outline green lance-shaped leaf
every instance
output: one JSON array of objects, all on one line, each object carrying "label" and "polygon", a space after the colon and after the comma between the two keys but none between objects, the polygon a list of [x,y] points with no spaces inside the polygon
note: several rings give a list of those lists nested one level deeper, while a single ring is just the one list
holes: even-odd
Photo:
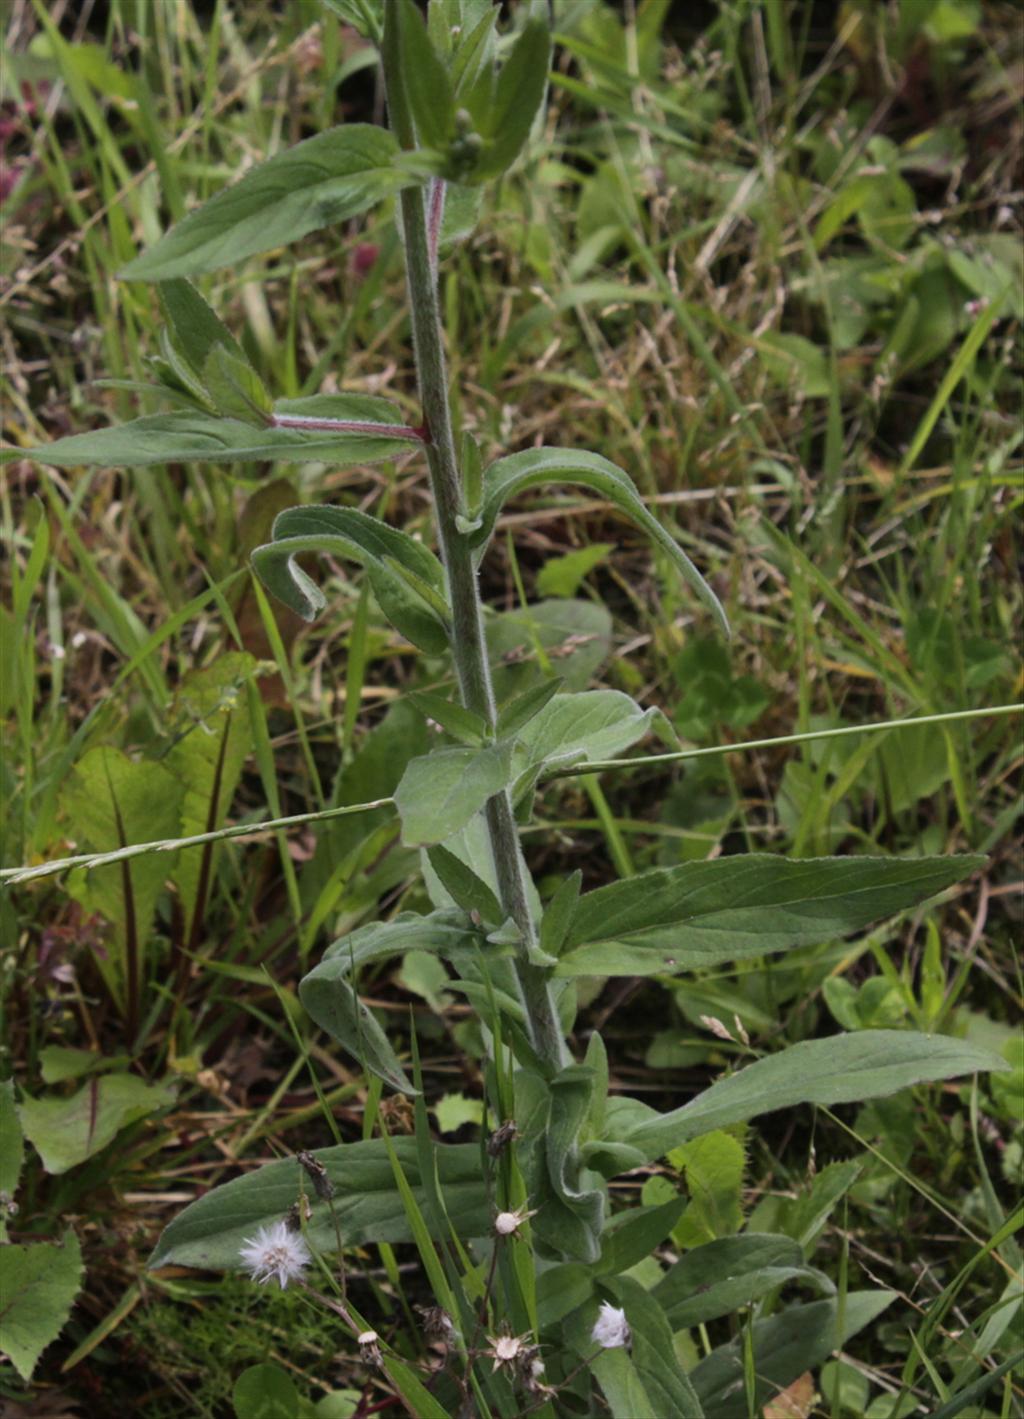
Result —
[{"label": "green lance-shaped leaf", "polygon": [[717,1082],[686,1105],[667,1114],[644,1117],[627,1130],[620,1141],[650,1161],[686,1140],[777,1110],[807,1104],[831,1106],[890,1094],[912,1085],[978,1072],[1009,1069],[1006,1061],[986,1049],[946,1036],[890,1030],[870,1030],[800,1043],[754,1063]]},{"label": "green lance-shaped leaf", "polygon": [[371,125],[353,124],[332,128],[271,157],[184,218],[150,249],[128,264],[120,274],[126,280],[163,281],[237,265],[250,256],[295,242],[310,232],[336,224],[363,211],[416,179],[396,167],[397,145],[388,130]]},{"label": "green lance-shaped leaf", "polygon": [[551,54],[551,38],[547,25],[536,19],[528,21],[516,40],[499,74],[492,93],[491,85],[478,79],[467,92],[466,104],[485,143],[473,172],[473,178],[478,181],[498,176],[509,168],[524,146],[544,97]]},{"label": "green lance-shaped leaf", "polygon": [[277,401],[273,414],[359,423],[358,430],[274,427],[191,409],[145,416],[127,423],[61,439],[51,444],[23,449],[7,447],[0,449],[0,463],[16,458],[31,458],[54,467],[135,467],[184,462],[250,463],[259,461],[320,462],[343,468],[398,457],[419,441],[411,431],[402,433],[401,413],[387,401],[365,396],[332,396],[302,400]]},{"label": "green lance-shaped leaf", "polygon": [[43,1350],[57,1337],[67,1320],[81,1284],[83,1269],[79,1243],[73,1231],[68,1230],[60,1243],[8,1244],[0,1247],[0,1349],[7,1354],[21,1378],[28,1381]]},{"label": "green lance-shaped leaf", "polygon": [[230,332],[191,283],[182,279],[161,283],[158,287],[158,297],[178,350],[196,374],[201,371],[211,351],[217,347],[223,347],[241,359],[245,359],[244,352]]},{"label": "green lance-shaped leaf", "polygon": [[409,762],[394,796],[402,821],[402,841],[406,846],[415,847],[444,843],[462,830],[490,798],[510,785],[514,776],[512,741],[504,741],[481,748],[455,748],[438,750]]},{"label": "green lance-shaped leaf", "polygon": [[612,1284],[625,1311],[632,1337],[631,1360],[657,1415],[686,1415],[686,1419],[705,1419],[703,1408],[690,1380],[682,1369],[675,1352],[672,1331],[663,1311],[645,1288],[634,1277],[621,1275]]},{"label": "green lance-shaped leaf", "polygon": [[436,556],[410,536],[358,510],[321,505],[286,510],[274,520],[273,541],[254,550],[251,563],[270,592],[306,620],[311,622],[327,603],[323,593],[294,560],[300,553],[319,552],[356,561],[366,567],[380,609],[402,635],[429,654],[441,654],[448,646],[447,628],[440,618],[433,601],[429,603],[400,572],[404,567],[438,597],[444,597],[444,571]]},{"label": "green lance-shaped leaf", "polygon": [[[397,80],[403,85],[405,101],[421,146],[442,149],[454,133],[453,90],[447,67],[434,47],[421,13],[413,0],[390,0],[397,41],[398,63],[391,72],[390,86]],[[395,103],[392,86],[389,90],[389,101]]]},{"label": "green lance-shaped leaf", "polygon": [[[298,1198],[303,1181],[302,1170],[293,1158],[269,1163],[207,1193],[182,1211],[165,1229],[150,1260],[150,1267],[178,1265],[217,1270],[238,1270],[240,1247],[262,1226],[282,1219]],[[413,1237],[383,1139],[376,1139],[317,1150],[313,1155],[323,1164],[334,1187],[333,1206],[345,1245],[409,1242]],[[479,1145],[434,1145],[438,1184],[443,1190],[448,1211],[465,1237],[486,1235],[492,1219],[481,1169]],[[334,1225],[329,1205],[314,1198],[306,1181],[303,1188],[313,1208],[305,1231],[312,1248],[329,1252],[336,1248]],[[429,1217],[420,1174],[416,1139],[398,1136],[391,1143],[422,1212]]]},{"label": "green lance-shaped leaf", "polygon": [[22,1129],[39,1154],[46,1172],[53,1174],[63,1173],[100,1151],[127,1125],[172,1104],[175,1097],[174,1086],[166,1084],[148,1085],[135,1075],[112,1074],[92,1079],[69,1097],[24,1099],[18,1108]]},{"label": "green lance-shaped leaf", "polygon": [[688,970],[825,941],[867,926],[873,921],[915,905],[968,875],[986,860],[978,855],[962,855],[913,859],[839,858],[792,860],[765,854],[752,854],[661,869],[587,893],[580,901],[558,969],[562,975],[643,975]]},{"label": "green lance-shaped leaf", "polygon": [[548,487],[554,482],[566,482],[590,488],[616,507],[647,534],[666,554],[694,592],[711,613],[723,634],[729,635],[728,623],[720,603],[695,566],[671,536],[645,506],[628,474],[601,456],[590,452],[549,448],[536,448],[508,456],[493,463],[484,473],[483,504],[479,519],[467,530],[471,543],[482,551],[490,539],[501,508],[509,499],[530,488]]},{"label": "green lance-shaped leaf", "polygon": [[663,1309],[673,1330],[691,1327],[731,1314],[785,1284],[802,1281],[830,1295],[835,1288],[824,1274],[806,1264],[800,1243],[785,1235],[745,1233],[714,1240],[690,1250],[665,1273],[650,1293]]},{"label": "green lance-shaped leaf", "polygon": [[754,1411],[759,1414],[769,1399],[808,1370],[815,1369],[833,1352],[879,1316],[896,1298],[896,1292],[885,1290],[850,1291],[840,1300],[835,1298],[790,1307],[769,1318],[755,1321],[748,1342],[744,1336],[711,1352],[689,1375],[707,1419],[734,1419],[738,1412],[747,1412],[744,1397],[747,1343],[752,1344],[755,1384]]},{"label": "green lance-shaped leaf", "polygon": [[[137,761],[113,746],[98,746],[88,751],[75,767],[61,795],[61,806],[80,846],[102,853],[149,839],[176,837],[179,830],[183,784],[160,763]],[[90,912],[99,912],[114,928],[114,938],[95,959],[113,998],[130,1010],[137,1001],[144,974],[143,959],[158,898],[173,863],[166,855],[155,854],[89,871],[78,869],[68,879],[68,892]]]},{"label": "green lance-shaped leaf", "polygon": [[416,950],[451,954],[480,941],[461,912],[435,912],[425,917],[406,912],[388,922],[370,924],[342,938],[330,947],[323,961],[301,981],[299,992],[301,1002],[314,1021],[370,1071],[392,1087],[410,1094],[418,1092],[406,1075],[383,1030],[349,984],[349,977],[360,965]]}]

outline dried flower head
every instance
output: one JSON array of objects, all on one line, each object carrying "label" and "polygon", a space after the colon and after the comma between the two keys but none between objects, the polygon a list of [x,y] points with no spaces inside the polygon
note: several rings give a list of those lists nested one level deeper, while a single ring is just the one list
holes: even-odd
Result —
[{"label": "dried flower head", "polygon": [[526,1339],[504,1333],[497,1336],[488,1337],[490,1348],[483,1353],[494,1361],[493,1370],[505,1367],[519,1369],[526,1351],[533,1348]]},{"label": "dried flower head", "polygon": [[254,1238],[246,1239],[240,1251],[241,1264],[258,1284],[265,1284],[276,1278],[282,1291],[292,1281],[298,1278],[313,1258],[302,1235],[289,1229],[286,1221],[278,1221],[269,1226],[260,1227]]},{"label": "dried flower head", "polygon": [[364,1364],[378,1366],[382,1364],[383,1359],[379,1341],[379,1335],[373,1329],[358,1334],[357,1341],[360,1351],[360,1358]]},{"label": "dried flower head", "polygon": [[429,1343],[442,1343],[446,1346],[452,1345],[456,1339],[456,1330],[451,1318],[442,1306],[420,1306],[416,1307],[423,1318],[424,1335]]},{"label": "dried flower head", "polygon": [[623,1309],[615,1307],[608,1302],[602,1302],[598,1317],[592,1331],[592,1340],[603,1348],[616,1348],[628,1346],[631,1340],[631,1334]]},{"label": "dried flower head", "polygon": [[304,1150],[296,1153],[296,1159],[309,1177],[318,1198],[322,1200],[329,1200],[334,1194],[334,1188],[325,1166],[313,1153]]},{"label": "dried flower head", "polygon": [[486,1145],[488,1155],[493,1158],[498,1157],[504,1150],[506,1146],[518,1136],[518,1128],[515,1120],[510,1119],[502,1123],[490,1136]]},{"label": "dried flower head", "polygon": [[507,1237],[517,1234],[522,1224],[536,1213],[537,1209],[527,1209],[524,1203],[517,1210],[500,1212],[496,1215],[493,1226],[495,1234],[499,1237]]},{"label": "dried flower head", "polygon": [[308,1198],[304,1194],[301,1198],[292,1204],[285,1217],[285,1224],[291,1232],[301,1232],[304,1223],[308,1223],[312,1217],[312,1208]]}]

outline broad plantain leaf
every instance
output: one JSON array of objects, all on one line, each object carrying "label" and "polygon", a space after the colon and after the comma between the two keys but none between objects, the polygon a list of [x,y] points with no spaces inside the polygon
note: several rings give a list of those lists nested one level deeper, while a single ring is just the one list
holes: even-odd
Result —
[{"label": "broad plantain leaf", "polygon": [[[297,1200],[304,1181],[302,1171],[294,1158],[271,1162],[207,1193],[182,1211],[165,1229],[150,1260],[150,1267],[176,1265],[225,1270],[238,1269],[240,1248],[259,1226],[281,1220]],[[335,1189],[333,1204],[345,1245],[409,1242],[412,1238],[409,1222],[395,1182],[384,1140],[375,1139],[316,1150],[314,1156],[322,1162]],[[492,1219],[481,1169],[479,1145],[434,1145],[438,1180],[451,1218],[456,1218],[462,1237],[486,1236]],[[304,1231],[312,1247],[329,1252],[336,1248],[335,1233],[330,1209],[311,1195],[307,1181],[304,1189],[312,1205],[312,1215]],[[416,1139],[397,1136],[391,1143],[422,1210],[425,1196],[421,1183]]]},{"label": "broad plantain leaf", "polygon": [[165,281],[229,266],[235,267],[251,255],[293,243],[310,232],[338,223],[361,212],[415,180],[395,165],[398,144],[387,130],[373,125],[349,124],[327,130],[269,158],[179,222],[150,249],[129,263],[120,274],[123,280]]},{"label": "broad plantain leaf", "polygon": [[690,587],[711,613],[723,634],[729,635],[728,623],[720,603],[697,569],[673,538],[645,506],[628,474],[599,455],[591,452],[542,447],[531,449],[502,458],[490,466],[484,474],[484,500],[478,523],[469,534],[473,546],[483,550],[491,537],[500,509],[509,499],[530,488],[549,486],[552,482],[566,482],[589,487],[616,507],[647,534],[668,556]]},{"label": "broad plantain leaf", "polygon": [[272,541],[254,550],[251,562],[263,582],[276,597],[307,621],[312,621],[327,603],[324,595],[294,559],[301,553],[319,552],[356,561],[366,567],[376,599],[386,617],[411,642],[431,654],[442,653],[448,646],[448,632],[434,605],[417,592],[398,570],[404,567],[439,599],[443,595],[445,582],[442,565],[428,549],[407,534],[356,509],[314,505],[283,511],[274,522]]},{"label": "broad plantain leaf", "polygon": [[974,855],[904,859],[876,858],[832,858],[793,860],[766,854],[752,854],[661,869],[596,890],[581,898],[558,970],[561,975],[641,975],[688,970],[821,942],[859,929],[880,918],[911,907],[968,875],[986,860]]},{"label": "broad plantain leaf", "polygon": [[149,1085],[135,1075],[112,1074],[92,1079],[68,1098],[54,1097],[35,1100],[25,1098],[18,1107],[23,1132],[35,1147],[48,1174],[61,1174],[103,1149],[123,1127],[172,1104],[175,1096],[173,1086],[165,1083]]},{"label": "broad plantain leaf", "polygon": [[985,1049],[951,1037],[891,1030],[866,1030],[858,1033],[805,1041],[756,1062],[715,1083],[687,1105],[663,1115],[637,1116],[618,1140],[652,1161],[684,1141],[768,1112],[810,1103],[828,1106],[890,1094],[914,1084],[955,1077],[973,1072],[1009,1069],[1004,1059]]},{"label": "broad plantain leaf", "polygon": [[69,1229],[60,1243],[8,1244],[0,1247],[0,1349],[9,1357],[22,1380],[29,1380],[41,1353],[58,1335],[66,1322],[80,1287],[83,1271],[79,1242],[74,1232]]},{"label": "broad plantain leaf", "polygon": [[[152,839],[178,836],[183,787],[174,774],[160,763],[137,761],[113,746],[98,746],[88,751],[75,767],[61,797],[62,806],[79,844],[101,852]],[[114,928],[114,935],[96,955],[97,965],[113,997],[122,1005],[130,1003],[131,983],[143,980],[143,960],[159,895],[173,864],[166,854],[152,854],[90,870],[76,869],[68,878],[68,893],[89,911],[101,914]]]}]

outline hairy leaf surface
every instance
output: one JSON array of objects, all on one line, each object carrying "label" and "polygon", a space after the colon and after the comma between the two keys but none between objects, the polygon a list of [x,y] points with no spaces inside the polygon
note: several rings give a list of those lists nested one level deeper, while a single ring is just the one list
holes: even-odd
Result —
[{"label": "hairy leaf surface", "polygon": [[237,265],[250,256],[295,242],[312,231],[334,225],[361,212],[413,180],[394,164],[398,146],[388,130],[371,125],[349,124],[327,130],[269,158],[179,222],[152,247],[128,264],[120,274],[126,280],[163,281]]},{"label": "hairy leaf surface", "polygon": [[975,1072],[1009,1069],[1004,1059],[983,1048],[950,1037],[892,1030],[869,1030],[804,1042],[762,1059],[717,1082],[686,1105],[661,1116],[648,1117],[632,1125],[621,1140],[650,1160],[663,1156],[670,1148],[707,1132],[747,1120],[761,1114],[805,1104],[832,1105],[883,1096],[918,1083],[951,1078]]},{"label": "hairy leaf surface", "polygon": [[907,859],[873,858],[832,858],[792,860],[769,854],[752,854],[661,869],[598,889],[581,897],[558,969],[562,975],[641,975],[688,970],[817,943],[858,930],[878,919],[913,906],[958,881],[983,864],[984,857],[969,855]]},{"label": "hairy leaf surface", "polygon": [[[238,1269],[240,1248],[259,1226],[279,1221],[298,1198],[302,1186],[314,1209],[305,1233],[313,1247],[327,1251],[336,1249],[334,1227],[328,1206],[311,1195],[308,1182],[294,1158],[271,1162],[211,1191],[183,1210],[166,1228],[149,1263],[151,1267],[177,1265],[224,1270]],[[322,1162],[335,1189],[334,1205],[345,1244],[412,1241],[410,1224],[397,1189],[384,1141],[376,1139],[316,1150],[314,1156]],[[456,1218],[461,1236],[483,1236],[489,1231],[491,1218],[477,1144],[435,1146],[437,1174],[451,1217]],[[421,1182],[416,1140],[408,1136],[390,1140],[418,1203],[424,1211],[425,1193]]]}]

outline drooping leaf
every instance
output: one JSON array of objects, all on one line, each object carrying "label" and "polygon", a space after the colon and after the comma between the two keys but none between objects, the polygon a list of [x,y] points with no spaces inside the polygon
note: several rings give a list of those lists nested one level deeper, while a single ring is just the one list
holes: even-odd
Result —
[{"label": "drooping leaf", "polygon": [[[367,431],[355,432],[265,427],[196,410],[185,410],[146,416],[121,425],[70,436],[36,448],[0,450],[0,463],[14,457],[29,457],[54,467],[135,467],[184,462],[234,463],[277,460],[298,463],[320,461],[339,467],[382,461],[408,451],[415,438]],[[401,425],[401,413],[385,401],[361,396],[344,396],[344,406],[339,406],[339,397],[331,397],[332,413],[323,417],[372,424]],[[309,401],[280,401],[274,406],[277,413],[303,413],[313,418],[322,416],[293,407]]]},{"label": "drooping leaf", "polygon": [[53,1174],[63,1173],[100,1151],[127,1125],[172,1104],[175,1096],[173,1086],[168,1084],[149,1085],[135,1075],[113,1074],[94,1078],[68,1098],[23,1099],[18,1108],[22,1129],[39,1154],[46,1172]]},{"label": "drooping leaf", "polygon": [[[292,1158],[267,1164],[211,1191],[183,1210],[166,1228],[149,1263],[151,1267],[179,1265],[220,1270],[238,1269],[240,1248],[259,1226],[281,1220],[299,1196],[303,1171]],[[335,1189],[333,1204],[345,1244],[410,1242],[411,1230],[383,1140],[376,1139],[317,1150],[313,1155],[322,1162]],[[436,1145],[435,1154],[438,1180],[449,1212],[463,1237],[484,1236],[492,1221],[480,1165],[479,1145]],[[305,1190],[313,1209],[305,1233],[312,1247],[329,1253],[336,1246],[333,1222],[327,1204],[312,1197],[307,1183]],[[391,1143],[422,1210],[425,1196],[420,1179],[416,1139],[398,1136]]]},{"label": "drooping leaf", "polygon": [[384,1031],[358,997],[349,980],[354,970],[365,964],[413,951],[453,953],[474,945],[479,940],[461,912],[435,912],[425,916],[405,912],[390,921],[369,924],[332,944],[321,963],[300,982],[299,994],[301,1002],[314,1021],[368,1069],[396,1089],[410,1094],[417,1092],[404,1071]]},{"label": "drooping leaf", "polygon": [[671,1267],[650,1293],[663,1308],[673,1330],[690,1327],[728,1315],[788,1282],[802,1280],[827,1290],[831,1285],[821,1273],[806,1265],[800,1245],[790,1237],[767,1234],[744,1233],[712,1241],[689,1251]]},{"label": "drooping leaf", "polygon": [[402,841],[408,846],[427,846],[445,841],[461,831],[491,797],[508,787],[513,777],[511,741],[504,741],[480,749],[456,748],[439,750],[410,762],[395,793],[395,799],[402,821]]},{"label": "drooping leaf", "polygon": [[989,1051],[952,1037],[891,1030],[868,1030],[855,1034],[805,1041],[749,1065],[729,1077],[717,1081],[687,1105],[663,1115],[643,1118],[628,1129],[620,1140],[650,1161],[690,1138],[776,1110],[804,1104],[833,1105],[891,1094],[912,1085],[983,1071],[1008,1069],[1005,1060]]},{"label": "drooping leaf", "polygon": [[383,28],[383,0],[321,0],[343,23],[349,25],[366,38],[370,39],[375,45],[379,45]]},{"label": "drooping leaf", "polygon": [[319,505],[291,509],[279,515],[274,523],[273,540],[252,552],[252,564],[263,582],[276,597],[307,621],[312,621],[327,603],[322,591],[294,560],[300,553],[317,552],[353,560],[366,567],[375,596],[384,614],[408,640],[434,655],[448,648],[447,630],[434,608],[395,571],[395,564],[405,567],[440,597],[444,591],[444,573],[441,564],[427,548],[408,535],[356,509]]},{"label": "drooping leaf", "polygon": [[874,858],[832,858],[793,860],[766,854],[752,854],[656,870],[588,893],[581,899],[559,967],[560,975],[639,975],[687,970],[827,941],[921,902],[976,870],[985,859],[973,855],[904,859]]},{"label": "drooping leaf", "polygon": [[484,499],[478,527],[471,535],[472,545],[485,549],[501,508],[509,499],[528,489],[564,482],[589,487],[613,505],[646,533],[649,538],[666,553],[684,579],[713,616],[723,634],[728,635],[728,623],[720,603],[697,569],[675,540],[647,509],[628,474],[601,456],[590,452],[552,448],[534,448],[502,458],[489,467],[484,474]]},{"label": "drooping leaf", "polygon": [[79,1243],[75,1233],[69,1229],[60,1243],[8,1244],[0,1247],[0,1349],[8,1355],[21,1378],[28,1381],[43,1350],[57,1337],[67,1320],[80,1287],[83,1270]]},{"label": "drooping leaf", "polygon": [[[784,1388],[808,1369],[815,1369],[836,1349],[880,1315],[896,1298],[896,1292],[882,1290],[850,1291],[843,1299],[840,1324],[840,1305],[835,1298],[789,1307],[776,1315],[753,1323],[754,1370],[756,1377],[755,1403],[758,1411],[779,1390]],[[744,1342],[742,1337],[715,1350],[695,1367],[690,1377],[704,1410],[705,1419],[735,1419],[739,1407],[744,1407]]]},{"label": "drooping leaf", "polygon": [[[100,853],[138,842],[178,836],[183,786],[168,768],[158,763],[136,761],[115,747],[99,746],[88,751],[74,768],[60,802],[78,843]],[[96,960],[113,997],[124,1004],[126,985],[133,974],[137,987],[142,978],[142,958],[149,936],[158,897],[173,862],[166,854],[151,854],[85,872],[79,868],[68,876],[68,892],[89,911],[101,913],[115,928],[115,936]]]},{"label": "drooping leaf", "polygon": [[164,281],[239,264],[251,255],[293,243],[312,231],[337,224],[363,211],[413,180],[394,164],[398,146],[388,130],[371,125],[348,124],[325,131],[271,157],[184,218],[152,247],[127,265],[120,274],[127,280]]}]

